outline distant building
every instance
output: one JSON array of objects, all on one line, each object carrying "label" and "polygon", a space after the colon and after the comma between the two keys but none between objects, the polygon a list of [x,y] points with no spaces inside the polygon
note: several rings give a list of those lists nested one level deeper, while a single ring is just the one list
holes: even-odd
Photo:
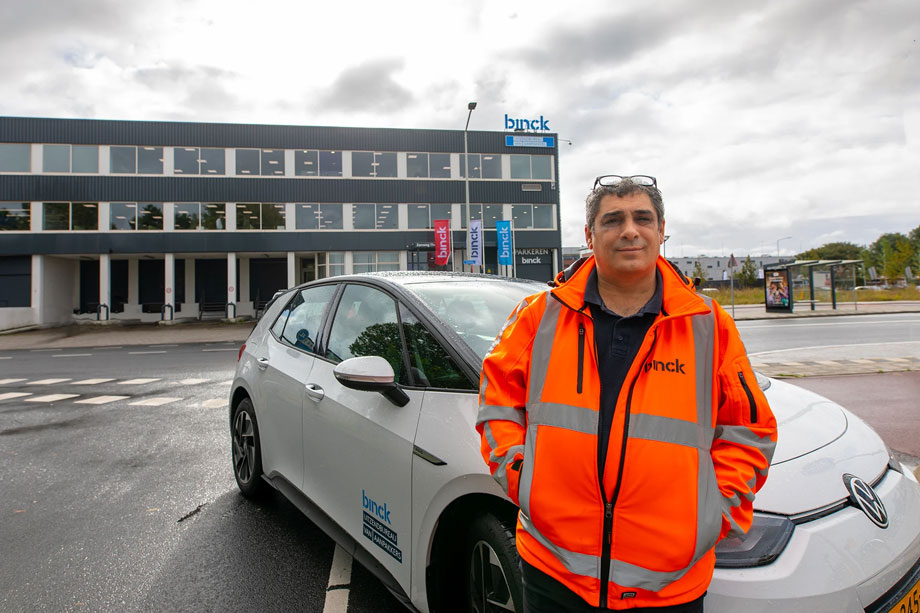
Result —
[{"label": "distant building", "polygon": [[[704,273],[705,280],[712,281],[729,280],[729,257],[725,256],[720,257],[700,256],[692,258],[668,258],[689,278],[693,277],[697,262],[699,262]],[[591,254],[590,250],[586,246],[580,247],[562,247],[563,268],[567,266],[583,255]],[[751,256],[752,261],[760,272],[757,276],[762,277],[762,271],[765,266],[772,266],[778,263],[786,263],[793,260],[787,257],[782,258],[774,256]],[[737,263],[736,274],[740,269],[747,256],[736,256]]]}]

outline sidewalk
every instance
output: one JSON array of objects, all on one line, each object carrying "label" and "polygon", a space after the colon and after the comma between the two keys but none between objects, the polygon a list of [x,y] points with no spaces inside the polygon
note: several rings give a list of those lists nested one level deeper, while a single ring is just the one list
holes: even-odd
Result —
[{"label": "sidewalk", "polygon": [[[215,342],[244,342],[255,324],[253,320],[234,322],[182,322],[167,326],[150,323],[126,323],[114,322],[103,325],[89,322],[58,327],[0,333],[0,351],[28,349],[63,348]],[[797,317],[819,317],[892,313],[920,312],[920,301],[901,301],[897,302],[861,302],[854,306],[852,302],[838,304],[838,310],[832,310],[829,305],[819,304],[814,312],[806,305],[792,313],[767,313],[763,305],[736,305],[735,310],[735,320],[773,319]],[[731,315],[732,309],[730,304],[722,306]]]}]

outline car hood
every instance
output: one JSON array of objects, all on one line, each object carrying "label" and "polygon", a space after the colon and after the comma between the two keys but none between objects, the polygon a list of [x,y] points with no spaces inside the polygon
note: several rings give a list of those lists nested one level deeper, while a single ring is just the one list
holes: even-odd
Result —
[{"label": "car hood", "polygon": [[778,424],[778,441],[766,484],[757,495],[754,505],[757,510],[768,512],[793,515],[816,510],[844,499],[848,496],[842,477],[844,473],[854,474],[872,485],[888,465],[888,450],[879,436],[863,421],[839,405],[817,394],[781,381],[771,380],[771,384],[765,393]]}]

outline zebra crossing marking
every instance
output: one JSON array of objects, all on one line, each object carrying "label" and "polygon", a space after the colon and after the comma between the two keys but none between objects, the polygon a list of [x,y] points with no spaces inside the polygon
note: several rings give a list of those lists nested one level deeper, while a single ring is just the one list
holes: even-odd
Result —
[{"label": "zebra crossing marking", "polygon": [[28,396],[32,395],[31,393],[19,392],[9,392],[0,394],[0,401],[9,399],[20,398],[24,396]]},{"label": "zebra crossing marking", "polygon": [[25,402],[46,403],[56,402],[62,400],[78,397],[80,394],[48,394],[50,395],[39,396],[25,399]]},{"label": "zebra crossing marking", "polygon": [[152,397],[151,398],[147,398],[134,402],[128,404],[131,406],[160,406],[181,400],[183,398],[167,397]]},{"label": "zebra crossing marking", "polygon": [[29,382],[28,385],[51,385],[59,383],[63,383],[71,380],[71,378],[48,378],[50,379],[45,379],[33,381]]},{"label": "zebra crossing marking", "polygon": [[135,378],[137,379],[132,379],[118,382],[119,385],[137,385],[146,384],[162,380],[159,378]]},{"label": "zebra crossing marking", "polygon": [[203,408],[219,408],[223,406],[227,406],[228,402],[227,398],[213,398],[202,402],[200,405]]},{"label": "zebra crossing marking", "polygon": [[75,401],[75,404],[80,404],[99,405],[126,399],[130,398],[130,396],[106,395],[87,398]]},{"label": "zebra crossing marking", "polygon": [[113,378],[92,378],[79,381],[75,381],[71,382],[71,385],[95,385],[103,383],[110,382],[116,380]]},{"label": "zebra crossing marking", "polygon": [[24,378],[9,378],[5,379],[0,379],[0,385],[3,385],[15,383],[16,383],[28,380]]},{"label": "zebra crossing marking", "polygon": [[194,385],[204,383],[209,381],[209,379],[200,379],[190,378],[188,379],[184,379],[179,382],[184,385]]}]

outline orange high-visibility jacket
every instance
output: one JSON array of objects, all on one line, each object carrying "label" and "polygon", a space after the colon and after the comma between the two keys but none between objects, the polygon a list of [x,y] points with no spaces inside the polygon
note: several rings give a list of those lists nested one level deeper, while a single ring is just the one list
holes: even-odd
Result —
[{"label": "orange high-visibility jacket", "polygon": [[[584,299],[585,284],[595,263],[592,256],[568,279],[553,289],[528,297],[513,311],[483,364],[477,429],[482,436],[481,451],[493,475],[518,506],[517,545],[521,558],[569,587],[590,604],[616,609],[681,604],[701,596],[709,586],[715,562],[714,544],[729,533],[747,532],[751,524],[753,497],[765,481],[776,441],[776,421],[756,380],[734,322],[719,305],[693,291],[693,286],[662,257],[657,264],[663,283],[663,306],[643,341],[618,395],[609,441],[598,441],[600,388],[592,317]],[[598,475],[598,444],[608,445],[603,475]]]}]

